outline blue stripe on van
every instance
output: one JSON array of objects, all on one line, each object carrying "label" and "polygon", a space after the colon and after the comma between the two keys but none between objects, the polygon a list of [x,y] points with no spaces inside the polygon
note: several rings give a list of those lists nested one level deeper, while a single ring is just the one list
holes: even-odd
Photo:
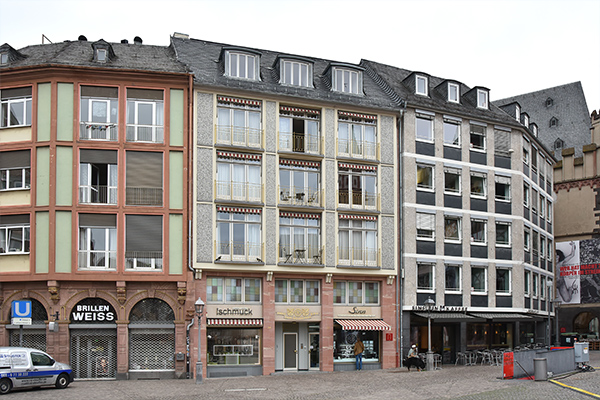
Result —
[{"label": "blue stripe on van", "polygon": [[20,372],[4,373],[0,373],[0,378],[17,378],[15,379],[24,378],[28,378],[48,376],[57,375],[64,373],[71,374],[72,370],[70,369],[66,369],[62,370],[57,370],[35,371],[26,371]]}]

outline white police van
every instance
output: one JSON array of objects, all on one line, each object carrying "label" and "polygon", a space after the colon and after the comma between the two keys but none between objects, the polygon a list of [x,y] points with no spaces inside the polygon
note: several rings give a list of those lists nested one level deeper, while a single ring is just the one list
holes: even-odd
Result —
[{"label": "white police van", "polygon": [[73,380],[73,372],[69,365],[57,362],[50,356],[46,353],[36,349],[19,347],[0,347],[0,394],[5,394],[9,392],[14,388],[28,388],[53,385],[59,388],[66,388]]}]

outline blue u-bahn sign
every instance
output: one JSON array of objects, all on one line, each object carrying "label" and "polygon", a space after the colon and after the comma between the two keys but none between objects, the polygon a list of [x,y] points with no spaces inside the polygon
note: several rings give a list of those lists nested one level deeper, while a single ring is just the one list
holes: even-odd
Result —
[{"label": "blue u-bahn sign", "polygon": [[11,323],[14,325],[31,325],[32,321],[32,302],[29,300],[22,300],[18,301],[12,301],[11,313],[12,319]]}]

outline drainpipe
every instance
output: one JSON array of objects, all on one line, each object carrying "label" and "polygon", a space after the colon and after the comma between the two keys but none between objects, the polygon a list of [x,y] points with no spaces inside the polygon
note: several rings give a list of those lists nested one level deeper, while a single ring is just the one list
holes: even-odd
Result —
[{"label": "drainpipe", "polygon": [[398,356],[398,366],[402,368],[403,360],[403,289],[404,278],[403,255],[403,179],[402,175],[403,171],[402,165],[403,161],[402,153],[403,123],[404,112],[406,108],[406,101],[402,100],[400,108],[400,113],[398,123],[398,141],[397,145],[398,161],[398,190],[399,208],[398,237],[399,245],[398,272],[396,280],[396,303],[397,307],[396,318],[397,334],[396,349]]},{"label": "drainpipe", "polygon": [[189,325],[187,325],[186,330],[186,375],[189,380],[190,377],[190,341],[189,334],[191,326],[194,324],[194,317],[192,317]]},{"label": "drainpipe", "polygon": [[[193,148],[194,140],[193,110],[194,100],[194,95],[193,74],[189,73],[188,96],[188,125],[187,129],[188,133],[188,170],[187,195],[188,241],[188,269],[194,273],[195,271],[192,264],[192,244],[193,234],[192,227],[194,211],[193,197],[193,162],[194,146]],[[194,275],[192,275],[192,282],[194,278]]]}]

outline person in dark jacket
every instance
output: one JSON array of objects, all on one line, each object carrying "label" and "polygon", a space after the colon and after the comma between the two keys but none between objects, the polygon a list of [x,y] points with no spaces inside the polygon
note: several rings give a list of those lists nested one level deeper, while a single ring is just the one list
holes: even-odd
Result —
[{"label": "person in dark jacket", "polygon": [[356,370],[362,370],[362,360],[364,349],[364,345],[359,336],[354,346],[354,352],[356,359]]}]

